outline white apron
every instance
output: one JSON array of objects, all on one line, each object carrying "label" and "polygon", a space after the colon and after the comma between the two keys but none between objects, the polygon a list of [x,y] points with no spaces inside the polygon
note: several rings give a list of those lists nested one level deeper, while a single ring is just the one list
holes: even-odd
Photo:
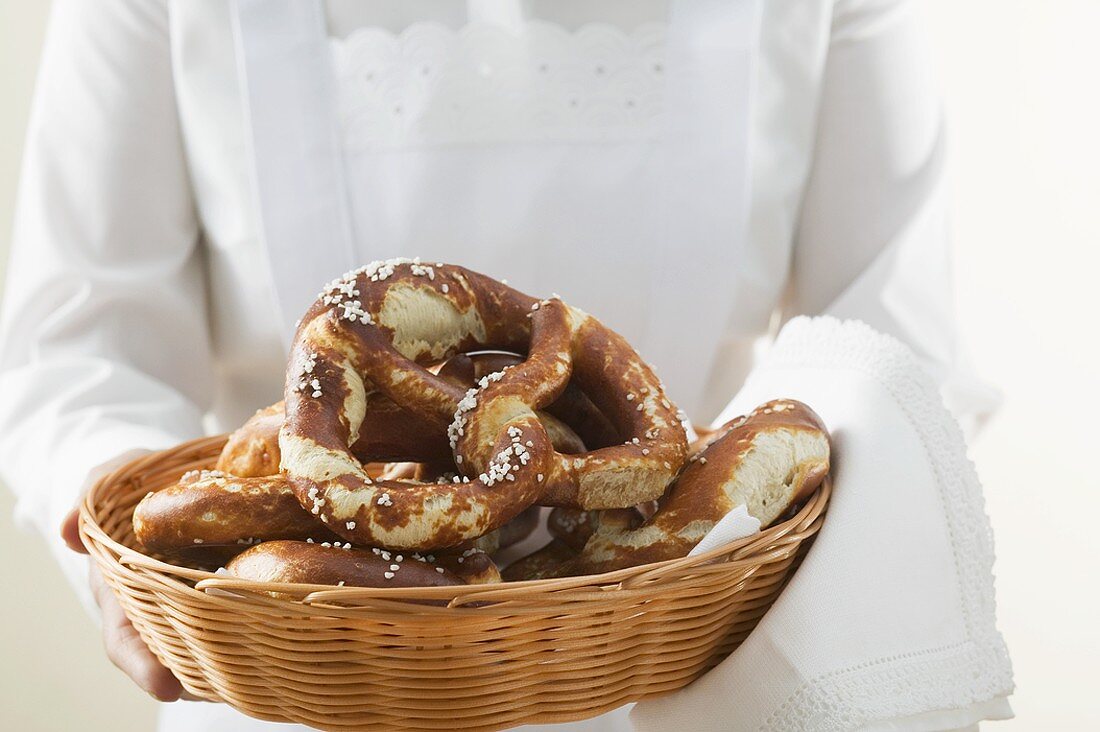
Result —
[{"label": "white apron", "polygon": [[[457,31],[435,24],[417,24],[398,35],[367,28],[342,39],[330,38],[320,0],[238,0],[234,20],[247,100],[259,218],[286,337],[324,282],[370,260],[401,256],[460,264],[501,279],[537,297],[557,293],[622,333],[654,364],[675,399],[691,413],[700,396],[732,309],[753,275],[742,276],[748,196],[748,138],[759,0],[672,0],[669,19],[631,31],[595,24],[572,31],[514,12],[479,18],[477,10],[495,3],[471,3],[471,24]],[[166,708],[160,729],[176,731],[269,729],[221,705],[178,704]],[[626,708],[587,722],[524,729],[627,731]]]}]

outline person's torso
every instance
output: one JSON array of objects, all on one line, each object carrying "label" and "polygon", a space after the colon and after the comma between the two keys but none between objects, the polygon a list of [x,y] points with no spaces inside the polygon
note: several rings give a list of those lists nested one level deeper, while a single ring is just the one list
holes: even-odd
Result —
[{"label": "person's torso", "polygon": [[[680,208],[684,232],[663,202],[681,186],[653,161],[670,157],[660,133],[668,112],[669,3],[656,1],[625,12],[617,5],[562,3],[558,18],[548,21],[544,4],[527,5],[527,15],[470,20],[472,3],[430,3],[395,17],[348,1],[318,6],[326,27],[333,100],[332,109],[284,109],[281,114],[306,119],[326,113],[337,143],[351,247],[332,256],[335,245],[320,235],[299,240],[297,256],[271,252],[272,222],[263,219],[255,136],[255,110],[246,102],[257,79],[245,79],[234,3],[173,3],[171,32],[180,115],[209,253],[211,316],[220,371],[217,427],[228,427],[280,392],[286,336],[298,314],[283,304],[279,283],[295,271],[298,292],[311,294],[345,267],[388,256],[419,256],[478,268],[539,295],[559,292],[623,332],[654,362],[691,414],[711,416],[743,374],[713,371],[715,363],[739,361],[730,371],[742,371],[750,342],[764,332],[785,280],[792,230],[811,154],[817,87],[828,37],[829,4],[775,0],[763,4],[753,50],[745,159],[747,220],[740,231],[720,231],[701,244],[688,207]],[[718,345],[687,363],[665,305],[680,300],[672,315],[691,324],[678,328]],[[318,204],[306,195],[312,182],[285,177],[300,210]],[[316,273],[302,273],[304,260],[319,262]],[[386,104],[401,123],[381,119]],[[447,102],[458,98],[465,106],[456,112]]]},{"label": "person's torso", "polygon": [[[263,3],[172,3],[172,50],[182,128],[208,251],[210,317],[219,371],[213,429],[231,429],[255,409],[281,397],[286,343],[296,318],[324,282],[368,260],[405,256],[456,263],[506,280],[523,291],[545,296],[555,292],[622,332],[663,375],[674,398],[694,416],[713,416],[739,383],[783,290],[800,191],[810,163],[818,82],[828,37],[830,3],[787,0],[737,3],[679,0],[614,1],[353,3],[345,0]],[[241,729],[242,718],[223,709],[201,713],[173,707],[165,729]]]}]

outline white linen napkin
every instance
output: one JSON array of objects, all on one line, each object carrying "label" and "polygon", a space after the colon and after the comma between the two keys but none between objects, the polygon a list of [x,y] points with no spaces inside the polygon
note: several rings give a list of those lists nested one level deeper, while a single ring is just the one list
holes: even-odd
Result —
[{"label": "white linen napkin", "polygon": [[747,507],[743,504],[735,508],[723,517],[689,553],[689,556],[695,556],[756,533],[760,531],[760,521],[748,514]]},{"label": "white linen napkin", "polygon": [[819,412],[832,434],[834,490],[824,525],[802,566],[749,638],[719,666],[680,692],[638,704],[630,715],[636,729],[643,732],[671,730],[945,730],[1012,716],[1007,697],[1014,688],[1007,648],[995,626],[992,537],[980,485],[958,425],[944,407],[936,387],[907,347],[859,322],[822,318],[795,318],[782,330],[773,348],[720,418],[722,422],[773,398],[795,398]]}]

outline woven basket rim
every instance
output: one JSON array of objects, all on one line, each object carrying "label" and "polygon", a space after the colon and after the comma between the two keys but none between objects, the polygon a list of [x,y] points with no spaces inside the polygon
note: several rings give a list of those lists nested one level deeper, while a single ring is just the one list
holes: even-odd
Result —
[{"label": "woven basket rim", "polygon": [[[700,554],[631,567],[600,574],[561,578],[514,581],[492,584],[433,587],[405,587],[379,588],[257,581],[224,576],[208,571],[179,566],[150,556],[117,541],[96,521],[97,506],[105,490],[115,485],[119,474],[135,470],[139,463],[155,463],[187,450],[208,449],[224,444],[228,434],[221,434],[192,440],[136,458],[99,477],[85,495],[79,507],[79,525],[82,542],[95,555],[95,544],[115,556],[115,561],[131,570],[139,568],[157,575],[182,589],[211,598],[210,588],[233,593],[235,599],[246,599],[237,595],[263,596],[266,601],[295,607],[337,604],[342,609],[351,609],[360,601],[389,601],[401,605],[423,601],[451,600],[447,607],[438,610],[469,609],[465,603],[491,603],[518,599],[524,595],[573,590],[601,592],[626,589],[658,580],[665,573],[702,566],[726,556],[732,557],[721,565],[728,568],[731,563],[760,564],[762,551],[786,535],[818,520],[825,511],[832,491],[831,479],[827,478],[795,514],[786,520],[753,534]],[[282,597],[273,597],[267,593],[281,593]],[[430,606],[416,605],[421,611]]]}]

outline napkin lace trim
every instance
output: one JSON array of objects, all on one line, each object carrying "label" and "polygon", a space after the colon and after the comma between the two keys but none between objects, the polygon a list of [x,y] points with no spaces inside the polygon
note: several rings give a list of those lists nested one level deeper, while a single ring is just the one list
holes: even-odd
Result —
[{"label": "napkin lace trim", "polygon": [[391,149],[452,144],[471,144],[516,141],[595,141],[655,138],[664,106],[666,23],[651,22],[628,32],[608,24],[592,23],[573,31],[543,20],[530,20],[516,30],[488,22],[473,22],[455,30],[434,22],[417,22],[398,34],[376,27],[359,28],[344,39],[330,39],[337,89],[340,130],[345,147],[352,150]]},{"label": "napkin lace trim", "polygon": [[944,505],[954,507],[946,513],[968,640],[961,644],[887,658],[828,673],[804,683],[779,706],[760,729],[769,730],[837,730],[937,709],[961,708],[1012,692],[1013,673],[1005,642],[995,626],[994,561],[993,535],[976,469],[967,455],[961,428],[944,406],[934,381],[921,369],[911,351],[897,339],[878,332],[860,321],[840,321],[832,317],[792,318],[780,334],[766,359],[767,368],[832,367],[858,371],[878,381],[894,398],[919,435],[937,479]]}]

